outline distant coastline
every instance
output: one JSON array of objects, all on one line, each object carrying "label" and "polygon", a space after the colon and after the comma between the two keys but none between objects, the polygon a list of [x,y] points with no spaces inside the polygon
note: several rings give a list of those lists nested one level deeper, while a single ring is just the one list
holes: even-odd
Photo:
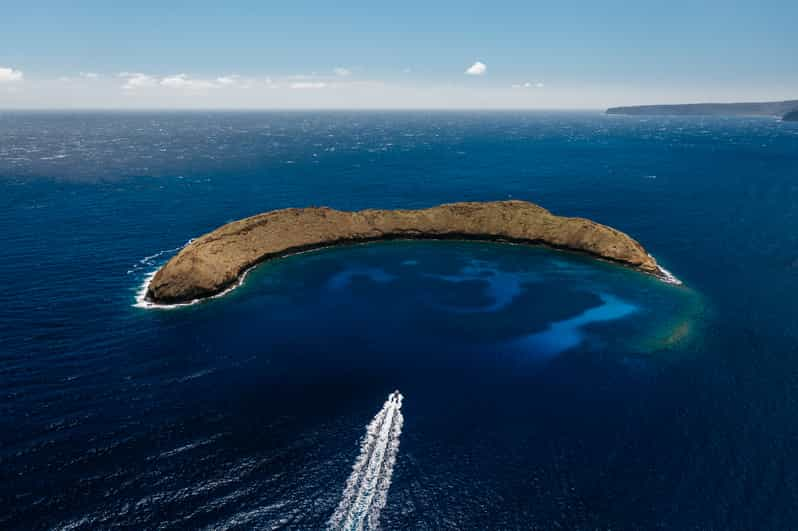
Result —
[{"label": "distant coastline", "polygon": [[[611,107],[606,110],[606,114],[619,115],[659,115],[682,116],[754,116],[777,117],[786,120],[798,120],[798,100],[785,100],[787,101],[767,102],[718,103],[701,103],[633,106]],[[787,117],[793,115],[792,119]]]}]

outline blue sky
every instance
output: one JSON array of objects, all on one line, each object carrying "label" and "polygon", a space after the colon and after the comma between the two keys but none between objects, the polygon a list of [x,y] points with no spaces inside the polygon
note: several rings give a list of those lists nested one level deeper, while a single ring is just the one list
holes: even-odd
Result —
[{"label": "blue sky", "polygon": [[376,1],[311,2],[307,1],[170,2],[28,1],[2,0],[0,29],[0,107],[216,107],[313,108],[342,107],[599,108],[613,104],[689,101],[798,98],[798,2],[566,1],[539,3],[528,1],[403,1],[384,5]]}]

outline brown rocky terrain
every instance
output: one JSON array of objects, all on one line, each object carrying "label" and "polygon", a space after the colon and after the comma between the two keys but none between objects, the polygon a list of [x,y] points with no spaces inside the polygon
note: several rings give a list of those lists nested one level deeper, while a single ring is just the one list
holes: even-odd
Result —
[{"label": "brown rocky terrain", "polygon": [[529,244],[540,244],[584,253],[620,264],[655,276],[664,277],[665,273],[639,243],[624,233],[588,219],[558,216],[535,204],[514,200],[509,201],[452,203],[421,210],[369,210],[346,212],[323,207],[292,208],[264,213],[227,224],[191,242],[158,271],[149,283],[146,298],[150,302],[164,304],[181,303],[218,294],[234,285],[249,268],[268,259],[306,250],[334,245],[392,239],[454,239],[504,241]]}]

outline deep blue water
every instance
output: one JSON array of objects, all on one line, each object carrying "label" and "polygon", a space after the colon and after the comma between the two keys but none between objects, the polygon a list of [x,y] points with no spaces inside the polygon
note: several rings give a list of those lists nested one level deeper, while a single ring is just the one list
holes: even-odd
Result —
[{"label": "deep blue water", "polygon": [[[416,113],[0,113],[0,529],[168,528],[324,528],[340,508],[350,522],[373,517],[385,528],[682,529],[795,529],[798,523],[798,125],[766,119],[635,118],[574,113]],[[443,202],[510,198],[532,200],[559,214],[589,217],[631,233],[686,285],[680,288],[585,257],[540,248],[465,242],[394,242],[319,251],[263,264],[233,293],[205,303],[165,312],[134,307],[143,280],[188,240],[230,220],[279,207],[325,205],[343,209],[431,206]],[[345,486],[363,447],[373,471],[347,506]],[[390,439],[363,439],[374,416]],[[404,397],[400,410],[387,396],[397,388]]]}]

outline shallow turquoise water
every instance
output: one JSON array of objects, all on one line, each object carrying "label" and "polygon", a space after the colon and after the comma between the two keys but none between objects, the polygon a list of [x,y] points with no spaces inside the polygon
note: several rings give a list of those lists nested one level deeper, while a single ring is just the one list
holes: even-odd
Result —
[{"label": "shallow turquoise water", "polygon": [[404,242],[398,241],[320,250],[281,259],[256,268],[236,291],[203,304],[211,307],[235,304],[238,312],[264,312],[285,320],[284,326],[302,327],[304,335],[322,343],[330,341],[331,328],[348,334],[360,330],[360,338],[381,351],[434,349],[500,352],[511,358],[545,360],[577,347],[589,349],[591,344],[623,343],[620,338],[638,342],[653,341],[668,328],[702,319],[696,313],[705,311],[699,297],[687,288],[670,285],[637,272],[571,253],[529,246],[468,242]]}]

